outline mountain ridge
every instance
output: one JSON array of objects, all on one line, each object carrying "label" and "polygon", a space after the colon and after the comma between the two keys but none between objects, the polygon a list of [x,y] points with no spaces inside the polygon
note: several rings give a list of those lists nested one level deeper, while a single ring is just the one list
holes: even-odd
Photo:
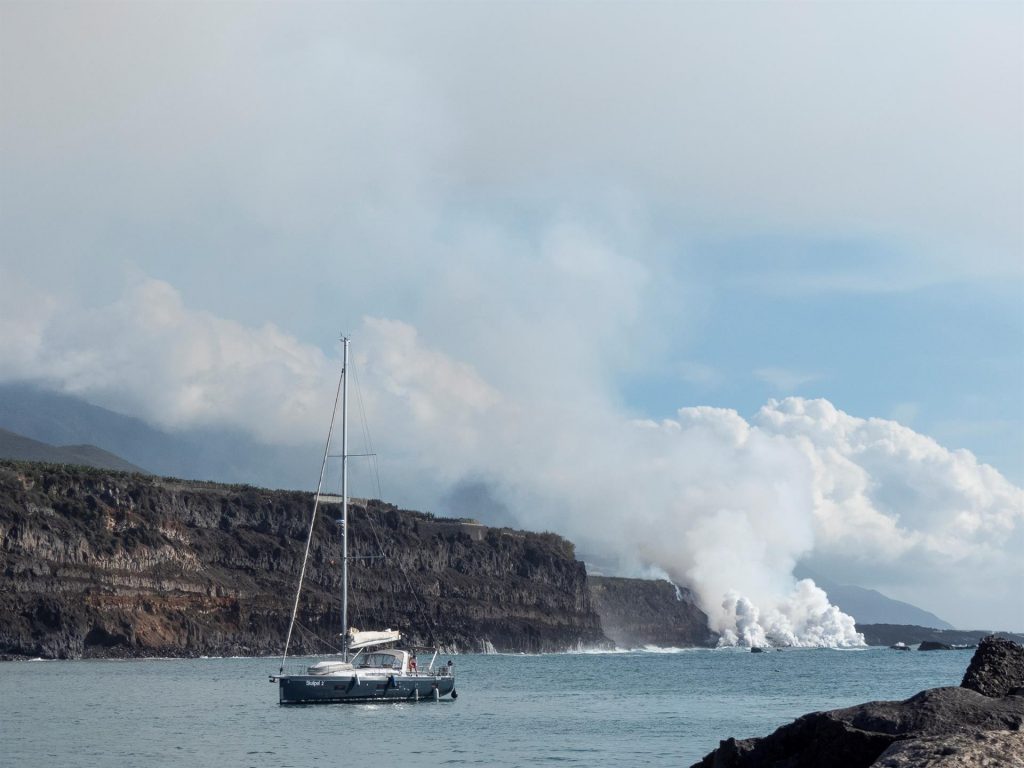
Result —
[{"label": "mountain ridge", "polygon": [[261,487],[307,490],[315,485],[316,477],[310,473],[310,467],[320,467],[321,449],[316,446],[278,446],[264,444],[238,430],[207,428],[171,432],[153,426],[142,419],[125,415],[91,403],[79,397],[55,392],[36,382],[21,381],[0,384],[0,427],[30,439],[53,445],[90,444],[159,475],[201,481],[244,483]]},{"label": "mountain ridge", "polygon": [[70,464],[102,469],[149,474],[148,471],[129,462],[121,457],[90,444],[82,444],[57,446],[32,439],[0,427],[0,458],[27,461],[34,461],[57,464]]}]

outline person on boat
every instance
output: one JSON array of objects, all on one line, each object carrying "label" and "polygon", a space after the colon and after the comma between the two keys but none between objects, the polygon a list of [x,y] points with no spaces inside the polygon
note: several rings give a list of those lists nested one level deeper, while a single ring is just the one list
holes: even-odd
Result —
[{"label": "person on boat", "polygon": [[417,660],[415,655],[411,655],[409,663],[409,668],[410,672],[414,674],[417,673]]}]

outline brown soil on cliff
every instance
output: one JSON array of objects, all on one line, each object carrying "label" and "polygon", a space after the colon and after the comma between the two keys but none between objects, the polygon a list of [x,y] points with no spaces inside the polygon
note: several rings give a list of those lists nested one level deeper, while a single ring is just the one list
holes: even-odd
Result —
[{"label": "brown soil on cliff", "polygon": [[[277,654],[283,646],[312,510],[312,494],[184,481],[75,467],[0,461],[0,656],[60,658],[108,656]],[[557,536],[488,528],[471,522],[441,519],[371,500],[350,506],[350,552],[351,560],[350,624],[365,629],[390,627],[404,631],[411,642],[430,642],[464,650],[547,651],[607,643],[591,603],[584,564],[575,559],[572,544]],[[323,652],[336,644],[340,623],[337,508],[327,507],[318,515],[292,653]]]}]

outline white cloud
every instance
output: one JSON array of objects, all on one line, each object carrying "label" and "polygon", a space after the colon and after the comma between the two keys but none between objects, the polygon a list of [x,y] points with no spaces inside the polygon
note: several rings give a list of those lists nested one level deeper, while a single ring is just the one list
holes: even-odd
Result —
[{"label": "white cloud", "polygon": [[[310,291],[309,273],[328,274],[352,298],[366,279],[385,287],[412,268],[428,273],[445,249],[444,232],[498,209],[524,225],[539,214],[574,209],[591,226],[608,223],[613,231],[646,217],[677,237],[835,237],[885,243],[886,260],[839,269],[774,270],[768,258],[756,279],[876,290],[972,276],[1021,276],[1024,188],[1020,138],[1023,128],[1020,8],[1010,5],[814,5],[744,8],[706,4],[625,6],[519,5],[393,7],[365,4],[163,5],[65,7],[3,6],[0,146],[7,183],[2,191],[5,251],[33,274],[96,286],[97,262],[110,266],[129,256],[153,275],[175,254],[175,286],[208,307],[219,305],[207,271],[210,254],[233,267],[257,266],[279,287]],[[233,316],[246,317],[245,302],[228,291]],[[234,278],[266,293],[241,268]]]},{"label": "white cloud", "polygon": [[[867,558],[875,556],[871,548],[849,550],[850,540],[872,537],[880,549],[890,546],[906,551],[915,546],[942,563],[978,554],[986,544],[1000,544],[1024,517],[1024,494],[992,468],[979,463],[969,451],[949,451],[931,439],[893,421],[881,419],[860,419],[844,413],[827,401],[789,398],[780,402],[770,401],[758,414],[755,424],[761,429],[801,441],[817,463],[818,487],[830,504],[817,510],[830,535],[820,537],[817,546]],[[875,530],[862,513],[867,510],[881,526]]]},{"label": "white cloud", "polygon": [[13,352],[6,342],[0,349],[5,358],[1,376],[4,380],[39,379],[60,391],[81,396],[119,412],[133,414],[170,429],[204,425],[239,427],[269,442],[308,440],[319,434],[325,397],[331,392],[332,364],[318,349],[302,344],[270,324],[256,329],[185,307],[178,292],[166,282],[143,278],[129,287],[120,299],[104,307],[88,310],[61,302],[47,294],[22,294],[22,302],[44,308],[38,312],[23,312],[19,304],[6,305],[0,317],[5,339],[22,340]]},{"label": "white cloud", "polygon": [[859,574],[859,581],[945,612],[959,625],[986,626],[1005,619],[1024,626],[1024,601],[1005,585],[1024,581],[1024,567],[1016,554],[1024,538],[1024,493],[991,467],[980,463],[968,450],[948,450],[931,439],[893,421],[850,417],[824,400],[787,399],[764,406],[754,421],[758,428],[793,439],[803,447],[815,470],[815,557],[848,575]]}]

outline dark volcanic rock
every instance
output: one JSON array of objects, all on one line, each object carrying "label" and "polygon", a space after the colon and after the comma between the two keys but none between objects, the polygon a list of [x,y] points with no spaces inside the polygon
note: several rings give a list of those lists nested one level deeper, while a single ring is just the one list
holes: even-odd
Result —
[{"label": "dark volcanic rock", "polygon": [[737,768],[769,766],[773,768],[818,768],[825,765],[834,768],[860,768],[868,766],[894,741],[890,736],[862,731],[828,717],[826,713],[815,713],[801,718],[763,739],[736,740],[731,738],[722,742],[717,749],[691,768]]},{"label": "dark volcanic rock", "polygon": [[[813,768],[820,765],[838,768],[867,768],[873,765],[889,765],[902,767],[932,765],[924,759],[912,763],[912,755],[932,754],[929,750],[961,749],[962,744],[973,743],[974,754],[984,749],[984,743],[991,743],[994,756],[1009,750],[1018,742],[1013,738],[978,736],[994,732],[1019,732],[1024,725],[1024,696],[1012,695],[994,698],[963,687],[928,689],[904,701],[877,701],[843,709],[808,714],[762,738],[723,741],[718,749],[708,755],[693,768]],[[920,750],[905,746],[886,752],[897,742],[921,742]],[[1000,765],[995,757],[993,762],[959,763],[964,765]],[[880,763],[884,753],[885,759],[902,762]],[[989,657],[1004,658],[990,650]],[[1001,680],[1007,679],[998,673],[994,676]]]},{"label": "dark volcanic rock", "polygon": [[990,630],[944,630],[912,625],[868,624],[857,623],[856,630],[863,634],[867,644],[874,646],[891,646],[898,642],[910,645],[931,641],[947,644],[955,648],[974,647],[985,637],[993,634],[1020,643],[1024,643],[1024,634],[1001,632],[994,633]]},{"label": "dark volcanic rock", "polygon": [[605,635],[621,648],[634,648],[646,646],[673,647],[710,647],[716,644],[718,637],[708,629],[708,617],[696,605],[688,588],[678,590],[669,581],[612,577],[590,576],[588,580],[594,608],[599,615]]},{"label": "dark volcanic rock", "polygon": [[896,742],[885,751],[874,764],[874,768],[963,768],[1024,768],[1024,731],[988,731],[965,734],[921,738]]},{"label": "dark volcanic rock", "polygon": [[844,709],[808,714],[764,738],[739,741],[730,739],[696,765],[705,768],[811,768],[815,766],[833,766],[837,768],[867,768],[895,741],[906,738],[994,730],[1017,730],[1024,724],[1024,697],[992,699],[963,688],[950,687],[924,691],[904,701],[890,702],[872,702]]},{"label": "dark volcanic rock", "polygon": [[953,645],[935,641],[922,641],[919,646],[918,650],[922,651],[943,650],[953,650]]},{"label": "dark volcanic rock", "polygon": [[962,681],[961,686],[991,697],[1002,697],[1017,689],[1024,688],[1024,646],[991,635],[983,640],[974,655]]},{"label": "dark volcanic rock", "polygon": [[[282,650],[312,512],[312,494],[185,481],[64,466],[0,462],[0,657],[167,656],[277,654]],[[350,551],[351,561],[350,624],[363,629],[392,627],[403,631],[410,642],[430,642],[464,650],[550,651],[585,645],[607,645],[591,603],[584,564],[574,558],[573,544],[557,536],[489,528],[469,521],[441,519],[370,500],[350,507]],[[329,507],[317,518],[292,654],[322,652],[338,645],[340,603],[337,510]]]}]

